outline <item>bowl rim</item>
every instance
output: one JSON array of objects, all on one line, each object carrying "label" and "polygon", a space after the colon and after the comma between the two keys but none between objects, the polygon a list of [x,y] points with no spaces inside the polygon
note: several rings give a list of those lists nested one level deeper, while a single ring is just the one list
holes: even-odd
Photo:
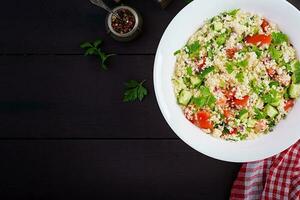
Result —
[{"label": "bowl rim", "polygon": [[[300,139],[300,134],[295,135],[290,137],[285,144],[280,146],[273,150],[267,150],[263,153],[258,156],[251,156],[251,158],[238,158],[227,156],[222,155],[218,155],[215,153],[205,149],[199,147],[196,140],[196,142],[191,140],[194,138],[190,138],[178,133],[180,132],[175,125],[169,118],[170,113],[166,110],[165,105],[166,102],[163,102],[162,88],[159,85],[161,81],[158,75],[158,70],[160,66],[161,59],[161,49],[164,44],[165,37],[167,33],[171,31],[171,27],[176,19],[182,16],[187,10],[193,6],[197,6],[197,4],[202,0],[195,0],[189,4],[182,9],[171,21],[168,26],[165,30],[162,36],[157,49],[155,57],[153,73],[153,78],[155,95],[159,106],[160,110],[168,124],[177,136],[191,147],[201,153],[219,160],[233,162],[247,162],[254,161],[267,158],[275,155],[283,151],[289,147]],[[292,9],[294,13],[296,11],[298,16],[300,20],[300,13],[298,9],[292,4],[285,0],[274,0],[278,3],[288,7],[288,9]],[[244,1],[242,0],[222,0],[227,2],[229,1],[233,2],[238,1]],[[244,143],[244,141],[238,142],[239,144]],[[267,0],[265,1],[271,2],[271,0]],[[218,0],[218,3],[221,2],[221,0]],[[300,49],[297,49],[298,54]],[[256,1],[251,1],[254,3]],[[248,140],[246,142],[250,141],[252,140]],[[212,138],[214,137],[208,136]]]}]

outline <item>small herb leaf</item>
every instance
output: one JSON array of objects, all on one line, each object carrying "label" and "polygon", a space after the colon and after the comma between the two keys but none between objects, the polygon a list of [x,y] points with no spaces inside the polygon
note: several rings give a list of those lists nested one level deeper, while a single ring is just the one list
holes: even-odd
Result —
[{"label": "small herb leaf", "polygon": [[124,93],[123,100],[125,102],[130,102],[135,101],[137,100],[142,101],[143,99],[148,93],[147,89],[143,86],[144,81],[139,82],[135,80],[129,80],[129,81],[125,83],[126,89]]},{"label": "small herb leaf", "polygon": [[85,50],[85,56],[90,55],[94,55],[100,59],[100,62],[103,69],[106,70],[107,68],[106,62],[108,58],[114,55],[115,54],[109,54],[107,55],[106,53],[102,52],[100,47],[98,46],[103,42],[101,41],[103,40],[99,39],[95,41],[91,43],[92,42],[86,42],[81,44],[80,47]]}]

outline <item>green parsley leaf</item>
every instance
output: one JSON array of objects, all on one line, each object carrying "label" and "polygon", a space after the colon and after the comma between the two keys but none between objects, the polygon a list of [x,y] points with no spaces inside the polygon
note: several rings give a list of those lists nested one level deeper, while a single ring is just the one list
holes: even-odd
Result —
[{"label": "green parsley leaf", "polygon": [[214,50],[210,49],[207,51],[208,57],[211,61],[213,58],[213,51]]},{"label": "green parsley leaf", "polygon": [[240,73],[236,74],[236,78],[241,84],[244,80],[244,76],[243,72],[238,72]]},{"label": "green parsley leaf", "polygon": [[279,32],[273,32],[272,35],[272,43],[276,45],[278,45],[284,42],[288,42],[288,36],[286,34]]},{"label": "green parsley leaf", "polygon": [[187,73],[190,77],[191,76],[193,75],[193,71],[191,66],[190,66],[186,68]]},{"label": "green parsley leaf", "polygon": [[221,46],[225,44],[226,43],[227,35],[228,34],[224,33],[220,35],[216,38],[216,42],[218,46]]},{"label": "green parsley leaf", "polygon": [[247,139],[248,135],[249,134],[244,134],[238,133],[238,136],[240,140],[244,140]]},{"label": "green parsley leaf", "polygon": [[81,44],[80,47],[83,48],[93,47],[93,45],[89,42],[85,42]]},{"label": "green parsley leaf", "polygon": [[200,75],[199,75],[201,79],[205,78],[207,75],[215,70],[215,67],[213,66],[211,66],[204,69],[204,70],[200,72]]},{"label": "green parsley leaf", "polygon": [[234,70],[234,68],[233,63],[227,63],[226,65],[226,69],[229,74],[231,74]]},{"label": "green parsley leaf", "polygon": [[272,88],[273,86],[278,87],[280,85],[278,81],[273,81],[269,83],[269,87]]},{"label": "green parsley leaf", "polygon": [[200,107],[204,107],[206,103],[206,99],[208,98],[204,97],[194,97],[192,100],[192,101],[196,106]]},{"label": "green parsley leaf", "polygon": [[257,86],[257,82],[255,79],[251,80],[250,85],[250,86],[253,92],[259,95],[261,91],[260,92],[260,88]]},{"label": "green parsley leaf", "polygon": [[200,45],[199,41],[196,41],[191,44],[186,46],[188,50],[188,52],[187,52],[191,58],[194,58],[199,56],[200,46]]},{"label": "green parsley leaf", "polygon": [[209,107],[213,107],[215,103],[217,100],[213,95],[211,95],[207,97],[207,99],[206,103]]},{"label": "green parsley leaf", "polygon": [[264,103],[269,104],[271,104],[278,101],[281,97],[280,93],[274,89],[272,88],[271,90],[262,96],[262,101],[263,99]]},{"label": "green parsley leaf", "polygon": [[135,80],[129,80],[126,84],[125,82],[126,89],[124,93],[123,100],[123,102],[131,102],[137,100],[142,101],[144,97],[148,94],[147,90],[143,85],[145,81],[146,80],[139,82]]},{"label": "green parsley leaf", "polygon": [[248,113],[248,110],[247,109],[243,109],[239,111],[239,117],[243,116],[245,113]]},{"label": "green parsley leaf", "polygon": [[255,114],[255,119],[260,120],[265,118],[266,116],[266,114],[257,108],[254,108]]},{"label": "green parsley leaf", "polygon": [[198,89],[200,90],[200,95],[199,97],[195,97],[193,98],[193,102],[196,106],[201,107],[201,108],[206,106],[213,107],[216,101],[216,99],[210,91],[208,87],[202,86]]},{"label": "green parsley leaf", "polygon": [[181,51],[182,50],[178,50],[173,53],[174,56],[180,53]]},{"label": "green parsley leaf", "polygon": [[189,77],[186,76],[182,78],[185,85],[189,88],[191,85],[191,81]]},{"label": "green parsley leaf", "polygon": [[85,56],[90,55],[94,55],[100,60],[102,68],[105,70],[107,69],[107,67],[106,63],[108,58],[115,55],[116,54],[107,54],[101,51],[101,48],[99,46],[102,42],[103,41],[99,39],[95,41],[91,43],[92,42],[85,42],[80,45],[81,48],[85,50]]},{"label": "green parsley leaf", "polygon": [[94,40],[93,45],[94,47],[98,47],[102,42],[102,41],[103,40],[99,39],[95,41]]},{"label": "green parsley leaf", "polygon": [[238,67],[244,68],[248,66],[248,60],[246,59],[242,61],[236,63]]},{"label": "green parsley leaf", "polygon": [[283,54],[280,50],[277,50],[272,44],[269,48],[269,53],[272,58],[273,59],[278,63],[281,61]]},{"label": "green parsley leaf", "polygon": [[248,51],[251,52],[255,52],[255,54],[256,54],[258,58],[260,58],[262,54],[262,50],[258,49],[260,48],[255,45],[252,45],[251,47],[250,45]]},{"label": "green parsley leaf", "polygon": [[239,9],[233,9],[235,10],[228,11],[227,14],[233,17],[237,16],[235,15],[241,10]]}]

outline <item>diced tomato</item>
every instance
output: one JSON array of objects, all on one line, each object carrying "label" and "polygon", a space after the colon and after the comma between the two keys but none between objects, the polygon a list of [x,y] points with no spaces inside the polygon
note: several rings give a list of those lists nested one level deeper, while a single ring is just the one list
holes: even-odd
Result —
[{"label": "diced tomato", "polygon": [[221,98],[217,101],[217,105],[222,106],[220,107],[225,106],[227,105],[227,100],[224,96],[223,98]]},{"label": "diced tomato", "polygon": [[204,66],[206,63],[206,57],[203,57],[203,58],[199,60],[195,60],[195,64],[197,65],[199,70],[201,70]]},{"label": "diced tomato", "polygon": [[207,120],[205,120],[197,122],[199,123],[199,127],[205,129],[213,129],[213,123],[211,121]]},{"label": "diced tomato", "polygon": [[235,127],[234,129],[230,131],[231,136],[232,135],[237,134],[237,129]]},{"label": "diced tomato", "polygon": [[197,124],[200,128],[207,129],[211,129],[213,128],[213,124],[210,120],[209,122],[210,114],[210,113],[206,111],[202,110],[204,111],[199,111],[197,114],[197,119],[196,126]]},{"label": "diced tomato", "polygon": [[198,121],[201,120],[208,120],[210,117],[210,113],[206,111],[202,110],[204,111],[200,111],[197,113],[197,117]]},{"label": "diced tomato", "polygon": [[261,45],[266,44],[270,44],[272,40],[271,36],[269,35],[261,34],[257,34],[252,36],[247,36],[245,39],[246,43],[258,45],[259,44]]},{"label": "diced tomato", "polygon": [[272,77],[276,74],[276,70],[272,68],[267,68],[267,72],[270,77]]},{"label": "diced tomato", "polygon": [[261,25],[262,28],[264,32],[267,32],[267,29],[269,25],[269,22],[267,20],[263,19],[263,21]]},{"label": "diced tomato", "polygon": [[237,51],[237,48],[229,48],[231,49],[226,49],[226,53],[228,58],[231,59],[232,59]]},{"label": "diced tomato", "polygon": [[241,99],[235,99],[237,98],[233,99],[233,103],[238,106],[244,107],[247,106],[249,98],[249,96],[247,95],[245,96]]},{"label": "diced tomato", "polygon": [[231,118],[233,114],[232,113],[230,110],[224,110],[223,113],[226,119],[230,118],[230,116]]},{"label": "diced tomato", "polygon": [[294,105],[294,101],[295,100],[291,99],[286,102],[284,107],[285,111],[289,111]]}]

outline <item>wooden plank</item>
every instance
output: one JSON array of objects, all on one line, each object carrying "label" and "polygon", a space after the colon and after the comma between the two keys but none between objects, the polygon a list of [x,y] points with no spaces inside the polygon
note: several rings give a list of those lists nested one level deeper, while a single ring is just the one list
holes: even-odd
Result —
[{"label": "wooden plank", "polygon": [[[110,69],[106,71],[99,69],[99,62],[95,57],[73,56],[0,56],[0,138],[107,138],[177,138],[168,126],[162,116],[156,102],[152,80],[153,56],[114,56],[109,64]],[[124,83],[130,79],[145,80],[149,93],[143,102],[127,103],[122,102],[122,97],[124,90]]]},{"label": "wooden plank", "polygon": [[[167,10],[162,10],[151,0],[128,0],[124,2],[135,7],[142,13],[145,22],[144,27],[144,31],[141,37],[135,41],[128,43],[122,43],[116,42],[107,35],[105,31],[104,24],[105,13],[99,9],[90,4],[88,0],[73,0],[72,2],[56,0],[51,1],[51,5],[39,0],[31,0],[29,4],[27,1],[10,0],[5,2],[5,6],[0,6],[1,41],[0,39],[0,54],[21,53],[19,54],[30,53],[67,54],[74,54],[83,53],[78,44],[84,41],[88,41],[100,37],[105,41],[103,48],[110,52],[122,54],[154,54],[163,32],[171,20],[185,5],[184,0],[176,0],[169,6]],[[296,0],[288,0],[299,8],[300,8],[300,1]]]},{"label": "wooden plank", "polygon": [[0,54],[15,53],[36,53],[65,54],[74,54],[83,53],[78,44],[82,42],[93,40],[100,37],[105,41],[103,48],[110,52],[130,54],[135,53],[139,54],[144,53],[148,54],[155,53],[158,43],[164,30],[170,21],[185,4],[182,0],[175,1],[165,10],[160,9],[157,3],[152,0],[128,0],[122,2],[137,8],[142,14],[144,21],[144,30],[142,36],[135,41],[128,43],[123,43],[115,42],[110,36],[106,34],[104,23],[106,12],[94,6],[87,0],[73,0],[71,4],[69,1],[52,0],[50,4],[44,2],[39,0],[31,0],[30,3],[25,1],[12,0],[6,1],[4,5],[0,7],[0,23],[1,29]]},{"label": "wooden plank", "polygon": [[2,161],[0,167],[0,199],[7,199],[102,199],[141,199],[145,200],[162,199],[203,199],[207,200],[214,199],[228,199],[231,186],[240,165],[214,160],[194,151],[180,141],[79,141],[74,141],[0,141],[0,156]]}]

